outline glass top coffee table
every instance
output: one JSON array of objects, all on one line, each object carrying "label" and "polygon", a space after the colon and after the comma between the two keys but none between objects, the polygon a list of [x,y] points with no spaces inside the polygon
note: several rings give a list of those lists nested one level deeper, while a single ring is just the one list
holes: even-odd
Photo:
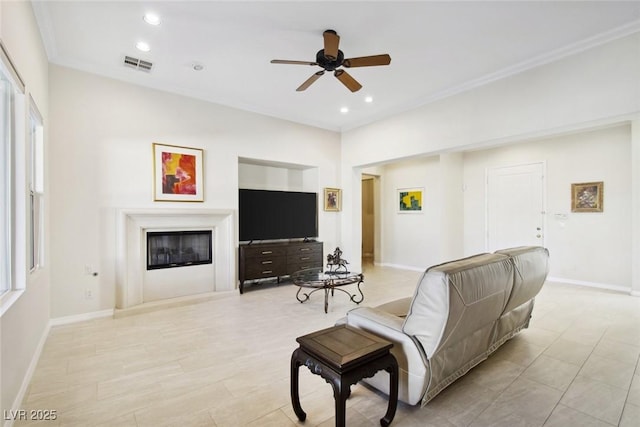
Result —
[{"label": "glass top coffee table", "polygon": [[[329,294],[334,295],[334,291],[337,290],[347,294],[352,302],[358,304],[363,301],[364,296],[360,286],[364,279],[363,273],[344,272],[340,271],[336,272],[323,271],[320,267],[311,269],[301,270],[296,272],[291,275],[293,281],[299,288],[296,294],[296,299],[302,303],[308,300],[313,293],[324,289],[324,312],[328,313],[328,300]],[[351,293],[341,287],[352,284],[356,284],[359,295]],[[313,289],[309,292],[305,292],[304,289]]]}]

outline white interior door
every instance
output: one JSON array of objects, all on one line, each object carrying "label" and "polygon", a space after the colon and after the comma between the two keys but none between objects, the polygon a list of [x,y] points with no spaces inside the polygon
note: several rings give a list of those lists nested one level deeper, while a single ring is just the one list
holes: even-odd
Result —
[{"label": "white interior door", "polygon": [[499,249],[519,246],[530,245],[544,246],[544,221],[545,217],[544,198],[544,164],[540,163],[490,169],[487,173],[487,251],[492,252]]}]

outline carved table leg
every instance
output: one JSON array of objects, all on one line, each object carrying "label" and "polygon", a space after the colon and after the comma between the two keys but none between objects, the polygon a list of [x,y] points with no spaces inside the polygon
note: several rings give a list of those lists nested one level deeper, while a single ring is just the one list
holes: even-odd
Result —
[{"label": "carved table leg", "polygon": [[333,387],[334,391],[335,409],[335,427],[346,427],[346,401],[350,394],[350,388],[349,384],[345,384],[340,377],[336,377],[338,378],[333,378],[331,383]]},{"label": "carved table leg", "polygon": [[291,396],[292,404],[294,411],[296,415],[300,421],[304,421],[306,418],[306,414],[303,410],[300,404],[299,395],[299,366],[302,364],[298,356],[300,348],[298,348],[293,352],[291,360]]},{"label": "carved table leg", "polygon": [[398,382],[399,378],[398,367],[397,362],[394,356],[390,354],[389,356],[390,362],[390,366],[386,370],[390,375],[390,390],[388,406],[386,414],[384,416],[380,421],[381,426],[385,427],[389,426],[393,419],[397,408],[398,390]]}]

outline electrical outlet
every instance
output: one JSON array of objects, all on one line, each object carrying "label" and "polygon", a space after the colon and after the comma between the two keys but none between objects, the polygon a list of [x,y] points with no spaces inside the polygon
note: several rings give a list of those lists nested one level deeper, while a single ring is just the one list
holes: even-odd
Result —
[{"label": "electrical outlet", "polygon": [[92,290],[87,288],[86,290],[85,288],[85,299],[91,300],[92,298],[93,300],[93,292]]}]

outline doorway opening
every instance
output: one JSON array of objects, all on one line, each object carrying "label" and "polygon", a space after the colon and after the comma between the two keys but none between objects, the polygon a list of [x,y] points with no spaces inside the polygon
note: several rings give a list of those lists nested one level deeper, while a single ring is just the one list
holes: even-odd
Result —
[{"label": "doorway opening", "polygon": [[372,265],[375,261],[375,252],[377,238],[376,227],[376,177],[375,176],[362,174],[362,210],[362,246],[361,250],[362,256],[362,265]]}]

